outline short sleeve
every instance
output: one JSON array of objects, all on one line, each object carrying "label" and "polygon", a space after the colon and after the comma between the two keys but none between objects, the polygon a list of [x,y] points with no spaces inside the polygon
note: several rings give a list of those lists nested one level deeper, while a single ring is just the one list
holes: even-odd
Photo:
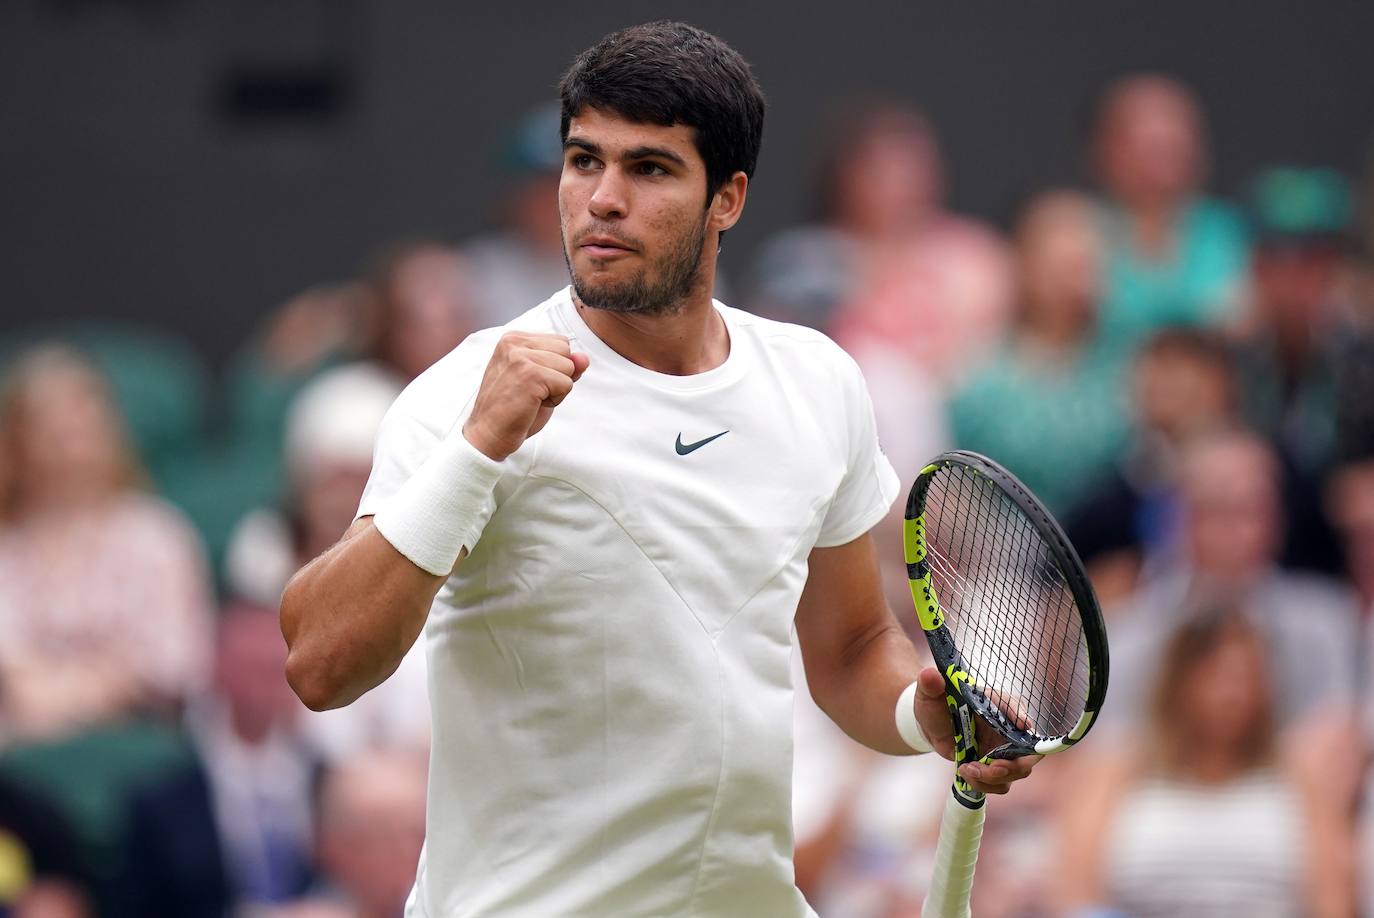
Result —
[{"label": "short sleeve", "polygon": [[441,432],[428,427],[408,413],[399,400],[387,412],[378,430],[371,472],[361,498],[356,518],[376,515],[410,478],[443,438]]},{"label": "short sleeve", "polygon": [[[386,412],[376,435],[371,473],[363,492],[355,519],[377,515],[416,473],[445,438],[458,432],[471,410],[480,381],[500,331],[473,336],[411,383]],[[495,511],[494,499],[487,513]]]},{"label": "short sleeve", "polygon": [[873,405],[862,375],[855,363],[845,354],[841,386],[844,393],[842,424],[848,441],[848,458],[846,470],[827,512],[816,543],[816,547],[831,547],[844,544],[864,534],[886,515],[900,489],[898,476],[879,444]]}]

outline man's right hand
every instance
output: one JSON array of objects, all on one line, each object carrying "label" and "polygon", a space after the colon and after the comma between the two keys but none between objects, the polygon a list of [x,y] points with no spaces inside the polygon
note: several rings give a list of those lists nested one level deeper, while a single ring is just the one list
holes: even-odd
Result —
[{"label": "man's right hand", "polygon": [[569,340],[559,335],[508,332],[501,337],[487,366],[476,397],[473,410],[463,428],[463,435],[473,446],[493,460],[501,461],[519,448],[525,440],[543,428],[557,405],[566,397],[590,363],[586,354],[572,351]]}]

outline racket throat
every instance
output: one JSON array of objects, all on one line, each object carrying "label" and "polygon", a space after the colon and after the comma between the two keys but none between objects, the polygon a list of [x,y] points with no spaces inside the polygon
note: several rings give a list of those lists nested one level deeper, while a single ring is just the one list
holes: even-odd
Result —
[{"label": "racket throat", "polygon": [[975,761],[979,758],[976,740],[976,723],[973,711],[968,704],[957,699],[952,695],[947,694],[946,699],[951,711],[954,728],[954,748],[956,768],[956,776],[951,789],[955,797],[963,806],[976,810],[984,805],[986,797],[985,793],[973,789],[957,770],[967,762]]}]

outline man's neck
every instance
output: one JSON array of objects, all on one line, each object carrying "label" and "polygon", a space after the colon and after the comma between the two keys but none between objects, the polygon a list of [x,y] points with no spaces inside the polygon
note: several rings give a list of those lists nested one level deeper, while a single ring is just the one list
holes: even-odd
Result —
[{"label": "man's neck", "polygon": [[[1054,317],[1041,320],[1027,319],[1022,328],[1023,337],[1033,350],[1037,352],[1059,357],[1071,356],[1078,348],[1088,340],[1093,329],[1091,325],[1078,321],[1065,321]],[[1029,308],[1028,314],[1033,315],[1038,311]]]},{"label": "man's neck", "polygon": [[1133,241],[1138,252],[1160,260],[1172,256],[1175,242],[1174,236],[1179,209],[1177,202],[1163,199],[1150,199],[1125,203],[1132,226]]},{"label": "man's neck", "polygon": [[574,292],[574,303],[582,318],[602,342],[626,359],[649,370],[669,375],[686,376],[705,372],[722,365],[731,350],[729,336],[723,320],[713,305],[708,286],[703,284],[704,289],[694,292],[677,312],[653,315],[619,313],[585,306]]}]

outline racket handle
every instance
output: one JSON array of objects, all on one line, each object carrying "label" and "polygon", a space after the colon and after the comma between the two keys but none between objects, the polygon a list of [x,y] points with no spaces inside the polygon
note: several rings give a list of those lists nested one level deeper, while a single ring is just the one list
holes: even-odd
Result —
[{"label": "racket handle", "polygon": [[985,805],[972,810],[960,802],[952,791],[947,799],[940,829],[931,882],[921,913],[922,918],[970,918],[970,893],[982,835],[985,816]]}]

